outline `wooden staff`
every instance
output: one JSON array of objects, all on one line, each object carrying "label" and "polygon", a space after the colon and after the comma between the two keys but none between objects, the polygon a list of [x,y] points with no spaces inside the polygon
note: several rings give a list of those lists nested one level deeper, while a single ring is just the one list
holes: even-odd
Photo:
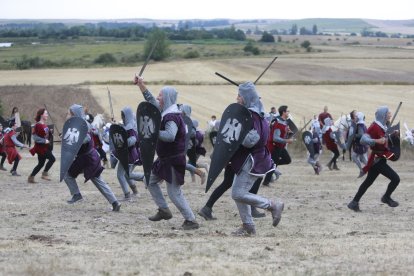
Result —
[{"label": "wooden staff", "polygon": [[264,74],[271,66],[275,61],[278,57],[274,57],[274,58],[266,68],[259,76],[254,83],[255,85],[259,80]]},{"label": "wooden staff", "polygon": [[239,86],[239,84],[233,81],[228,78],[217,72],[215,72],[216,75],[224,79],[230,83],[236,86]]}]

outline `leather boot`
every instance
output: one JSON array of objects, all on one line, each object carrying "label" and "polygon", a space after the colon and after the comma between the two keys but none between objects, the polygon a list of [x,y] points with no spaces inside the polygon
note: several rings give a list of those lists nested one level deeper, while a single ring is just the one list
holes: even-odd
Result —
[{"label": "leather boot", "polygon": [[282,212],[284,208],[284,204],[283,202],[279,202],[271,201],[271,203],[268,209],[271,212],[272,216],[272,224],[275,228],[278,225],[281,219]]},{"label": "leather boot", "polygon": [[137,188],[136,185],[130,185],[130,187],[134,195],[138,194]]},{"label": "leather boot", "polygon": [[37,183],[35,180],[35,176],[31,176],[31,174],[28,178],[28,183]]},{"label": "leather boot", "polygon": [[149,220],[153,221],[168,220],[172,218],[172,214],[169,208],[159,208],[157,213],[155,215],[148,218]]},{"label": "leather boot", "polygon": [[243,223],[240,227],[230,234],[232,234],[232,236],[241,237],[248,237],[255,236],[256,234],[255,225],[253,224],[247,224]]},{"label": "leather boot", "polygon": [[48,181],[52,181],[51,180],[48,176],[48,172],[45,172],[45,170],[42,174],[41,178]]}]

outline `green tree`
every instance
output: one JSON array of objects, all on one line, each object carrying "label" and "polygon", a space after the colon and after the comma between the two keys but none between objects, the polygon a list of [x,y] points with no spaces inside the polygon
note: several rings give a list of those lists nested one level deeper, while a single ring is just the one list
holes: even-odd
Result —
[{"label": "green tree", "polygon": [[274,35],[272,35],[266,31],[264,31],[260,40],[262,42],[275,42],[275,40],[273,36]]},{"label": "green tree", "polygon": [[305,48],[307,51],[308,52],[310,52],[312,48],[310,47],[311,45],[310,41],[306,40],[301,43],[301,47]]},{"label": "green tree", "polygon": [[0,116],[3,116],[3,110],[1,98],[0,100]]},{"label": "green tree", "polygon": [[290,32],[291,35],[297,35],[298,31],[298,28],[296,24],[293,24]]},{"label": "green tree", "polygon": [[317,35],[318,31],[317,25],[315,25],[317,24],[313,25],[312,31],[313,35]]},{"label": "green tree", "polygon": [[244,48],[245,53],[246,52],[249,52],[253,54],[254,55],[259,55],[260,53],[260,51],[258,47],[254,46],[252,41],[248,41],[248,42]]},{"label": "green tree", "polygon": [[153,46],[157,41],[157,44],[155,48],[151,58],[156,61],[158,61],[163,60],[167,58],[171,55],[171,51],[169,48],[170,43],[168,41],[166,33],[162,30],[158,28],[154,28],[152,32],[149,35],[145,45],[144,53],[145,57],[147,57],[151,51],[153,47]]}]

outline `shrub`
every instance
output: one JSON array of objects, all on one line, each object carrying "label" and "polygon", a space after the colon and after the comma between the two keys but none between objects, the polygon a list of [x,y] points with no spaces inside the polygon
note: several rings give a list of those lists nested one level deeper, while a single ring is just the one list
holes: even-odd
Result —
[{"label": "shrub", "polygon": [[97,58],[94,61],[94,63],[99,64],[107,64],[116,63],[117,61],[115,57],[110,53],[105,53],[103,54],[102,54]]},{"label": "shrub", "polygon": [[189,51],[184,54],[184,58],[189,59],[196,58],[200,57],[200,53],[196,50],[192,50],[190,51]]}]

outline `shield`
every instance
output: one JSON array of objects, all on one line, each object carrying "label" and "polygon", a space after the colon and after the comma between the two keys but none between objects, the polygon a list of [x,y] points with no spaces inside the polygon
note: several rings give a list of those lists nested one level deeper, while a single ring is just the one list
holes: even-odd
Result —
[{"label": "shield", "polygon": [[149,184],[152,166],[154,159],[157,141],[158,139],[161,122],[161,114],[157,107],[152,104],[148,102],[141,102],[138,107],[136,112],[137,116],[137,124],[138,128],[139,144],[144,172],[145,177],[147,185]]},{"label": "shield", "polygon": [[397,161],[399,159],[401,151],[400,146],[400,122],[397,123],[397,124],[393,126],[388,128],[386,134],[388,138],[388,146],[390,150],[390,151],[394,153],[394,156],[389,160],[393,161]]},{"label": "shield", "polygon": [[88,132],[88,126],[85,120],[79,117],[73,117],[68,119],[65,123],[63,127],[62,137],[61,156],[60,178],[60,182],[63,180],[74,160],[79,151]]},{"label": "shield", "polygon": [[288,126],[291,132],[289,133],[288,134],[288,139],[292,138],[298,131],[298,129],[296,125],[294,123],[289,117],[287,120],[287,122]]},{"label": "shield", "polygon": [[128,153],[128,135],[126,131],[122,126],[114,124],[111,124],[109,132],[109,136],[111,140],[114,147],[115,153],[115,154],[117,158],[129,177]]},{"label": "shield", "polygon": [[245,137],[252,127],[253,121],[249,110],[240,104],[235,103],[228,106],[223,113],[221,118],[220,125],[217,135],[215,144],[211,158],[211,163],[206,186],[206,193],[222,170],[228,163],[243,141]]},{"label": "shield", "polygon": [[311,158],[313,159],[314,157],[315,152],[314,151],[314,146],[312,140],[313,140],[313,136],[311,132],[309,131],[304,131],[302,135],[302,141],[304,142],[305,146],[309,153]]},{"label": "shield", "polygon": [[353,141],[354,143],[355,136],[357,132],[357,126],[355,122],[352,122],[350,128],[349,126],[348,134],[346,142],[346,147],[345,149],[349,151],[351,148]]}]

